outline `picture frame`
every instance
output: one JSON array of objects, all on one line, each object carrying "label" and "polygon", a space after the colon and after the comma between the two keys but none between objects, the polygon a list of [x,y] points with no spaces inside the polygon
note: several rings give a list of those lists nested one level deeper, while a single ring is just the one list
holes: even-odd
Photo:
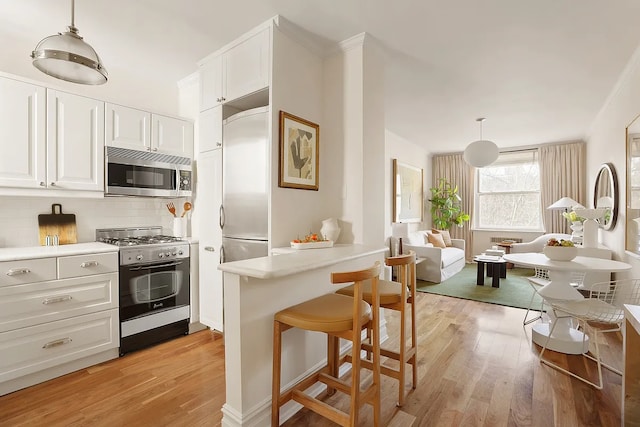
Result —
[{"label": "picture frame", "polygon": [[319,125],[281,110],[279,117],[280,121],[279,130],[280,147],[279,152],[279,187],[312,190],[318,191],[319,187]]},{"label": "picture frame", "polygon": [[400,162],[396,159],[393,159],[393,222],[422,222],[423,218],[424,192],[423,176],[424,174],[423,169]]}]

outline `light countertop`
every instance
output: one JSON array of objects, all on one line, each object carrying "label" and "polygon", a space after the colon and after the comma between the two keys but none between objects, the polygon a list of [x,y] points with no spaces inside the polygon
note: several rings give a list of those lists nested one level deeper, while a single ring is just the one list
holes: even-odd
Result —
[{"label": "light countertop", "polygon": [[5,261],[14,261],[28,259],[42,258],[64,256],[78,255],[95,253],[118,252],[117,246],[99,242],[89,242],[87,243],[82,243],[54,246],[15,247],[11,248],[0,248],[0,262]]},{"label": "light countertop", "polygon": [[624,304],[625,317],[634,328],[639,335],[640,333],[640,306],[636,305],[632,305]]},{"label": "light countertop", "polygon": [[337,245],[331,248],[308,249],[300,250],[290,253],[250,259],[220,264],[217,268],[224,272],[261,279],[267,279],[281,277],[328,266],[341,262],[377,253],[383,252],[388,249],[384,246],[376,246],[357,244],[353,245]]}]

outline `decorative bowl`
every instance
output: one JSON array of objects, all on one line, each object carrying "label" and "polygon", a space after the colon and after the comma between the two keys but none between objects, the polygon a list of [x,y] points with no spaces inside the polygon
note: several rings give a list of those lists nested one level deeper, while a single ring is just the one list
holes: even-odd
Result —
[{"label": "decorative bowl", "polygon": [[576,247],[568,246],[544,246],[543,251],[544,255],[548,258],[555,261],[570,261],[576,257],[578,251]]}]

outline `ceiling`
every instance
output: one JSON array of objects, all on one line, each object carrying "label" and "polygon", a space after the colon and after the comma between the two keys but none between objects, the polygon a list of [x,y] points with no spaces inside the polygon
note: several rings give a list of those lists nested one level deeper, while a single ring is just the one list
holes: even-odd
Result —
[{"label": "ceiling", "polygon": [[[75,22],[81,34],[99,53],[109,73],[110,80],[107,86],[129,81],[147,89],[165,90],[195,71],[197,61],[277,14],[333,44],[365,31],[382,46],[386,55],[385,108],[387,129],[399,136],[422,146],[429,152],[461,151],[470,142],[479,138],[480,128],[475,118],[486,117],[482,135],[502,148],[583,139],[640,41],[640,3],[636,0],[547,0],[525,1],[503,0],[191,0],[77,0]],[[0,69],[11,72],[13,62],[27,63],[29,53],[41,38],[63,30],[70,21],[70,0],[0,0],[0,33],[5,59]],[[29,77],[43,79],[29,64]]]}]

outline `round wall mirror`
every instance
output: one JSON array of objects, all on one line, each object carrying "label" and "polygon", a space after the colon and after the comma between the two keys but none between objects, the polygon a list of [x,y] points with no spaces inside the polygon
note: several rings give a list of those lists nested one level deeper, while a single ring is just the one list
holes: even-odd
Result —
[{"label": "round wall mirror", "polygon": [[599,221],[600,227],[606,230],[610,230],[614,228],[616,223],[618,210],[618,199],[617,195],[618,189],[618,184],[615,169],[612,163],[604,163],[600,168],[595,182],[594,195],[594,207],[606,209],[604,216]]}]

